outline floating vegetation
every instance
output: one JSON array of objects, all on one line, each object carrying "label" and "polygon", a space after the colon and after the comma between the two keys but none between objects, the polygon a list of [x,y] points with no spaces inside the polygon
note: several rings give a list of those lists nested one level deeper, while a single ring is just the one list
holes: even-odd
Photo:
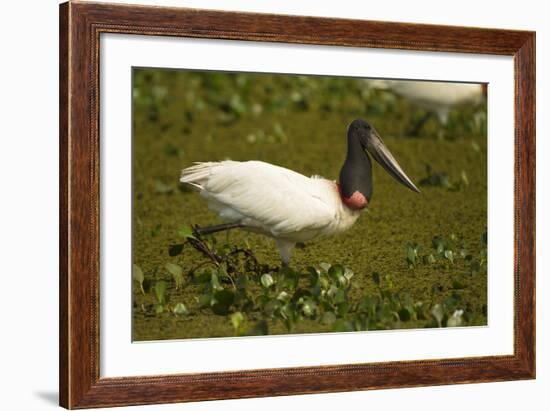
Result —
[{"label": "floating vegetation", "polygon": [[460,174],[460,179],[452,180],[446,172],[433,171],[431,166],[428,164],[426,164],[426,176],[417,183],[421,186],[442,187],[450,191],[460,191],[466,189],[469,185],[469,180],[466,171],[462,170]]},{"label": "floating vegetation", "polygon": [[[157,302],[148,308],[153,316],[169,313],[178,316],[189,316],[193,311],[225,317],[237,336],[269,334],[272,324],[282,323],[288,332],[293,332],[297,324],[304,322],[316,323],[328,327],[327,331],[345,332],[418,327],[450,327],[468,324],[467,308],[458,292],[440,301],[415,301],[408,293],[396,290],[394,282],[390,275],[383,276],[376,272],[371,275],[376,291],[353,298],[350,291],[356,286],[354,282],[355,274],[352,270],[339,264],[322,263],[297,271],[288,267],[271,267],[258,261],[252,250],[217,241],[214,236],[202,237],[189,226],[184,225],[178,230],[186,242],[170,246],[169,253],[174,257],[182,253],[186,246],[203,256],[203,261],[187,272],[185,281],[183,268],[175,263],[166,263],[165,268],[171,275],[174,288],[189,287],[194,294],[192,308],[181,301],[170,305],[166,280],[156,281],[150,288]],[[433,240],[444,256],[449,249],[444,244],[451,244],[442,239]],[[142,288],[143,276],[140,267],[134,266],[134,279]]]}]

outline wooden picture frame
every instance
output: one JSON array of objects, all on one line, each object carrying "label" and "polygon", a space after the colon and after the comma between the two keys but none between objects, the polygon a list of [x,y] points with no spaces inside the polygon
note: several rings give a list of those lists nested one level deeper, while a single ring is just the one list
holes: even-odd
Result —
[{"label": "wooden picture frame", "polygon": [[[368,21],[197,10],[192,9],[68,2],[60,6],[60,386],[60,404],[67,408],[82,408],[222,399],[466,383],[527,379],[535,378],[535,32]],[[99,53],[101,33],[123,33],[127,34],[241,40],[446,52],[477,53],[513,56],[515,76],[515,122],[514,355],[325,366],[117,378],[100,378],[99,365],[99,243]]]}]

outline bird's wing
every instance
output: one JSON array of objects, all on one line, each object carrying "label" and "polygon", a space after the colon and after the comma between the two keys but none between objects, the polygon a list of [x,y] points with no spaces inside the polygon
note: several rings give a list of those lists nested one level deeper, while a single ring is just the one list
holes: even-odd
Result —
[{"label": "bird's wing", "polygon": [[334,202],[336,186],[326,180],[315,177],[310,178],[290,170],[259,161],[237,162],[231,160],[215,163],[200,163],[183,171],[181,181],[194,186],[201,191],[201,195],[207,199],[211,208],[218,212],[225,220],[250,219],[275,235],[322,229],[332,222],[336,213]]}]

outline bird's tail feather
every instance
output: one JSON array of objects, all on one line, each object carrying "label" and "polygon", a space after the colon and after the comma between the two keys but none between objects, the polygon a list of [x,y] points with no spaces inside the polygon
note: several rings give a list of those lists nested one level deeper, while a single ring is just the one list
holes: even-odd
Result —
[{"label": "bird's tail feather", "polygon": [[214,162],[197,162],[193,164],[195,165],[189,167],[182,170],[180,178],[180,182],[190,185],[200,190],[204,182],[210,174],[212,168],[220,163]]}]

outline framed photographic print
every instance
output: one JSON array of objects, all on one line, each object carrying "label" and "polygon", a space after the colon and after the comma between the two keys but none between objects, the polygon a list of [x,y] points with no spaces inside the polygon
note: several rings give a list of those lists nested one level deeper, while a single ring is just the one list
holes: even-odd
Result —
[{"label": "framed photographic print", "polygon": [[534,32],[139,6],[70,2],[60,5],[60,403],[67,409],[526,379],[535,377],[535,56]]}]

